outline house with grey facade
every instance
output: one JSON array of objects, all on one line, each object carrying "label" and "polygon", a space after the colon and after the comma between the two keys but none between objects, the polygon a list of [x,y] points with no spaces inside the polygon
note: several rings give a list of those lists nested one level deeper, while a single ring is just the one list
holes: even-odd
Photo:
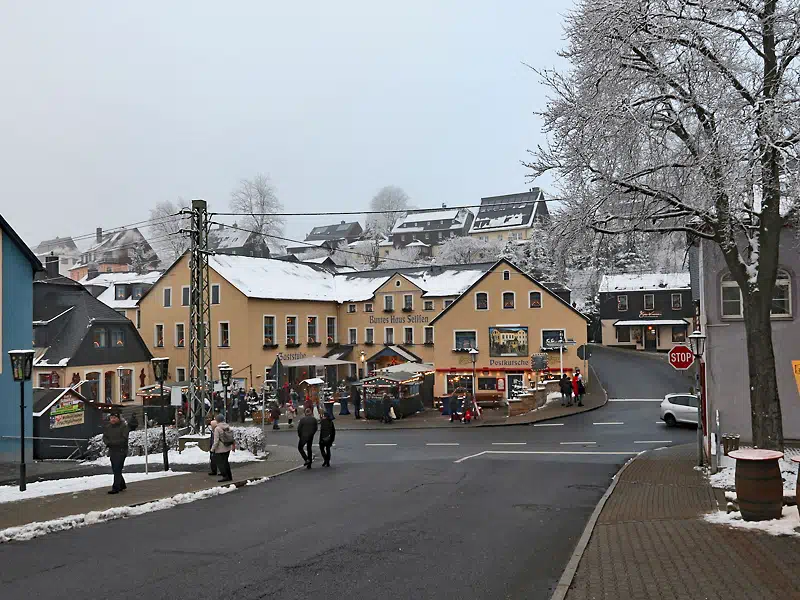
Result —
[{"label": "house with grey facade", "polygon": [[[707,337],[701,372],[704,385],[705,409],[706,420],[713,423],[717,410],[719,414],[721,433],[740,434],[742,442],[751,443],[752,435],[746,334],[743,318],[743,303],[740,289],[731,276],[721,252],[714,243],[706,240],[697,240],[692,245],[689,254],[693,296],[699,304],[698,324]],[[797,277],[800,272],[800,254],[796,230],[785,228],[781,235],[779,254],[779,270],[773,294],[772,309],[772,338],[775,356],[777,380],[782,409],[784,438],[800,440],[800,380],[793,370],[793,361],[800,361],[800,327],[798,323],[798,299]]]}]

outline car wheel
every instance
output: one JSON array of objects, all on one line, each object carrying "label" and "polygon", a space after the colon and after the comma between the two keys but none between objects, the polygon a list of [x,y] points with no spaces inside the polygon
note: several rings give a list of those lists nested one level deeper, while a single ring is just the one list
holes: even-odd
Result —
[{"label": "car wheel", "polygon": [[674,427],[677,423],[676,419],[675,419],[674,415],[670,414],[666,414],[664,418],[665,424],[669,427]]}]

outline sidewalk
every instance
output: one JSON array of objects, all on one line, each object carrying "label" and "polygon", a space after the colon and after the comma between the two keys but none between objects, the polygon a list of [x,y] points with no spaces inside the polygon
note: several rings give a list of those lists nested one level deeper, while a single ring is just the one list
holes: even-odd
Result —
[{"label": "sidewalk", "polygon": [[[638,457],[624,469],[600,514],[566,595],[567,600],[669,599],[674,600],[718,599],[723,600],[749,599],[758,600],[800,598],[800,538],[775,536],[708,523],[701,518],[703,514],[717,510],[717,502],[711,487],[704,475],[695,469],[696,450],[693,444],[648,452]],[[563,587],[552,598],[562,598]],[[569,565],[559,588],[570,573]]]},{"label": "sidewalk", "polygon": [[[193,492],[235,484],[238,488],[249,481],[275,476],[302,465],[294,450],[290,452],[274,447],[268,459],[255,462],[232,465],[234,480],[229,483],[218,483],[218,476],[209,476],[204,472],[131,483],[125,492],[110,496],[106,487],[74,493],[59,494],[0,504],[0,530],[35,522],[47,521],[68,516],[126,506],[134,506],[184,493]],[[180,465],[175,470],[180,471]]]}]

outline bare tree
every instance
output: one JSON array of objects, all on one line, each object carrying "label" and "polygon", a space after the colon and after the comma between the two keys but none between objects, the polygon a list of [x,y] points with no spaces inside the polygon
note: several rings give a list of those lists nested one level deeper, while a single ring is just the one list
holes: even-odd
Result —
[{"label": "bare tree", "polygon": [[433,263],[438,265],[461,264],[466,264],[495,261],[506,245],[500,241],[483,241],[475,237],[467,236],[457,236],[449,239],[440,245],[438,254],[433,258]]},{"label": "bare tree", "polygon": [[275,214],[283,211],[283,206],[276,194],[275,189],[268,176],[257,174],[251,179],[242,179],[237,187],[231,194],[230,207],[232,211],[243,215],[240,221],[242,227],[259,233],[265,236],[282,236],[284,229],[284,218]]},{"label": "bare tree", "polygon": [[370,210],[374,213],[367,216],[366,223],[367,230],[373,237],[382,236],[389,236],[396,222],[404,213],[392,211],[404,211],[409,208],[409,197],[401,187],[390,185],[380,189],[370,202]]},{"label": "bare tree", "polygon": [[150,210],[150,219],[155,222],[147,226],[150,232],[150,239],[157,240],[151,244],[159,255],[163,259],[165,264],[170,264],[183,254],[189,246],[189,236],[181,233],[181,229],[188,229],[190,225],[189,217],[177,214],[182,210],[189,207],[189,202],[182,198],[178,198],[176,202],[168,200],[157,203],[155,207]]},{"label": "bare tree", "polygon": [[383,258],[379,266],[386,269],[397,268],[410,267],[423,264],[423,261],[420,256],[420,250],[415,247],[407,247],[401,248],[396,248],[391,250],[385,258]]},{"label": "bare tree", "polygon": [[763,448],[783,448],[783,429],[769,314],[778,263],[779,232],[798,212],[790,198],[796,197],[796,145],[800,140],[800,76],[794,62],[800,50],[800,4],[795,0],[581,0],[566,21],[568,73],[539,72],[552,95],[543,116],[550,143],[537,149],[529,166],[534,177],[553,170],[561,179],[573,210],[592,228],[606,234],[627,234],[633,231],[664,233],[679,232],[716,244],[742,293],[748,355],[753,443]]}]

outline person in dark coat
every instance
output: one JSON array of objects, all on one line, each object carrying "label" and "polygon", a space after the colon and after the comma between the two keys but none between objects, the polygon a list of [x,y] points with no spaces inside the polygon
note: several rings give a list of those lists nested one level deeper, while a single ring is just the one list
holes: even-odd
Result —
[{"label": "person in dark coat", "polygon": [[382,400],[383,418],[383,422],[387,424],[392,422],[391,414],[391,410],[392,404],[391,399],[388,393],[384,393]]},{"label": "person in dark coat", "polygon": [[351,396],[353,400],[355,416],[355,419],[359,419],[361,418],[359,414],[361,403],[361,394],[359,388],[356,386],[351,386]]},{"label": "person in dark coat", "polygon": [[135,412],[131,415],[130,421],[129,419],[128,423],[128,427],[129,431],[134,431],[138,429],[138,419]]},{"label": "person in dark coat", "polygon": [[562,406],[572,406],[572,384],[567,374],[562,374],[560,381],[560,389],[562,396]]},{"label": "person in dark coat", "polygon": [[449,399],[450,422],[454,422],[457,416],[459,405],[460,403],[458,390],[454,390]]},{"label": "person in dark coat", "polygon": [[323,413],[320,425],[320,435],[319,446],[321,454],[323,458],[323,467],[330,467],[331,453],[331,448],[335,439],[335,426],[333,420],[329,418],[327,414]]},{"label": "person in dark coat", "polygon": [[116,494],[123,491],[127,488],[123,475],[124,462],[128,452],[128,446],[129,430],[127,425],[121,418],[119,410],[115,410],[110,415],[108,424],[104,427],[103,441],[108,449],[112,469],[114,476],[112,488],[108,493],[111,494]]},{"label": "person in dark coat", "polygon": [[273,430],[279,430],[279,423],[281,412],[280,408],[276,399],[270,402],[269,410],[273,423]]},{"label": "person in dark coat", "polygon": [[305,416],[298,422],[297,431],[299,439],[298,448],[307,469],[311,468],[313,458],[312,449],[313,440],[318,428],[317,420],[312,415],[312,408],[304,408]]}]

